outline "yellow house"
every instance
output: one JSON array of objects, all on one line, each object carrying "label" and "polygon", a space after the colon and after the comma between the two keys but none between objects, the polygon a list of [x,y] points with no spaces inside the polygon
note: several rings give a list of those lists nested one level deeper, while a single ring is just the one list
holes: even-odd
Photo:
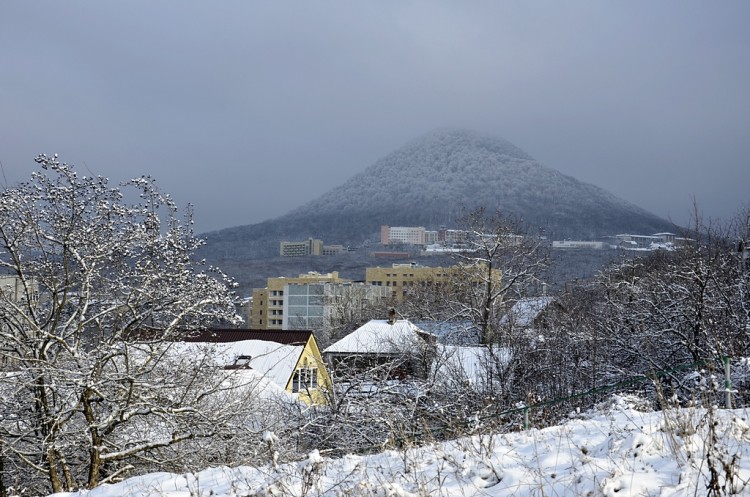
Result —
[{"label": "yellow house", "polygon": [[224,369],[251,369],[258,372],[288,393],[309,405],[321,405],[327,403],[332,389],[332,383],[312,331],[296,330],[291,331],[269,330],[226,329],[214,328],[184,339],[184,342],[220,344],[221,356],[225,358]]}]

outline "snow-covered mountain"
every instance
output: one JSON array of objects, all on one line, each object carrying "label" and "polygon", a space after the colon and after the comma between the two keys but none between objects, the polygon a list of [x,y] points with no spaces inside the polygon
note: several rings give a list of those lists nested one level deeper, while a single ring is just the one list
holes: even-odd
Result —
[{"label": "snow-covered mountain", "polygon": [[276,219],[255,225],[232,228],[209,234],[209,243],[220,244],[228,240],[249,242],[285,238],[318,237],[330,243],[355,244],[378,232],[382,224],[394,226],[424,226],[432,230],[441,225],[450,226],[462,210],[482,206],[491,210],[498,208],[508,214],[522,217],[532,228],[543,227],[554,237],[590,238],[624,232],[651,233],[675,228],[670,223],[596,186],[582,182],[540,164],[525,152],[503,139],[461,129],[438,129],[414,140],[388,155],[324,195]]}]

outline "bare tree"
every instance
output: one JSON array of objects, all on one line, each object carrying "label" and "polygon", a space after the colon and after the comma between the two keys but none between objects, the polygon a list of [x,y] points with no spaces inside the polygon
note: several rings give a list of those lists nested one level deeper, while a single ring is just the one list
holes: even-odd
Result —
[{"label": "bare tree", "polygon": [[518,298],[525,296],[530,289],[539,284],[539,278],[548,264],[548,254],[541,233],[530,233],[521,220],[511,218],[498,211],[488,212],[482,207],[465,215],[460,222],[466,233],[466,250],[457,256],[459,262],[454,275],[455,286],[462,296],[456,313],[466,316],[480,328],[483,344],[498,341],[499,323],[504,311],[501,304],[509,297]]},{"label": "bare tree", "polygon": [[182,223],[173,199],[160,192],[151,178],[142,177],[112,189],[105,178],[82,176],[54,156],[40,155],[36,160],[42,168],[29,181],[0,193],[0,353],[2,357],[0,443],[4,484],[16,482],[55,492],[111,481],[138,467],[138,461],[158,462],[164,449],[188,440],[215,437],[232,418],[232,407],[216,411],[214,401],[227,388],[212,362],[204,358],[176,356],[169,351],[174,338],[211,323],[236,321],[227,279],[218,271],[212,275],[191,257],[201,241],[192,234],[189,218]]}]

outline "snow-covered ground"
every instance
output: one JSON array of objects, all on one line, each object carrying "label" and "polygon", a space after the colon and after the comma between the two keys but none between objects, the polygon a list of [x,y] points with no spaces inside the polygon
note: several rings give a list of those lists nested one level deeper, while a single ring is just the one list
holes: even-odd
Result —
[{"label": "snow-covered ground", "polygon": [[[561,426],[502,435],[485,434],[403,451],[387,451],[373,455],[328,459],[313,451],[305,461],[291,464],[261,467],[215,468],[192,474],[155,473],[77,493],[55,494],[59,497],[85,496],[90,497],[147,496],[179,497],[200,496],[393,496],[617,496],[708,496],[713,467],[722,495],[750,495],[750,427],[747,410],[676,409],[659,412],[639,412],[627,399],[615,398],[612,404],[594,413],[578,416]],[[709,428],[713,424],[715,437],[710,436]]]}]

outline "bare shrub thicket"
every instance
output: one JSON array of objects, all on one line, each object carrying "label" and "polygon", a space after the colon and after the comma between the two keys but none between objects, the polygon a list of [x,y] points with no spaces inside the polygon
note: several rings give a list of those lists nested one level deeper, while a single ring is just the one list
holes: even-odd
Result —
[{"label": "bare shrub thicket", "polygon": [[227,395],[228,385],[206,357],[183,357],[170,353],[174,338],[210,323],[234,323],[233,299],[220,272],[211,274],[191,257],[201,242],[191,232],[189,215],[183,222],[172,199],[158,190],[151,178],[139,178],[112,189],[104,178],[82,176],[55,157],[41,156],[36,159],[42,168],[27,182],[0,192],[0,374],[0,431],[0,492],[24,491],[36,494],[90,487],[165,463],[177,466],[196,457],[197,450],[180,452],[171,449],[210,439],[217,443],[231,436],[241,405],[240,395]]}]

